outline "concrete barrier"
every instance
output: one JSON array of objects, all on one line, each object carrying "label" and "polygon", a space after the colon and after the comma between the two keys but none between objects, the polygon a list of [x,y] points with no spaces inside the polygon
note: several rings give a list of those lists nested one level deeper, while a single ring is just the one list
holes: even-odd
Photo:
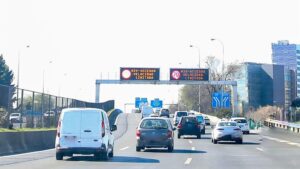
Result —
[{"label": "concrete barrier", "polygon": [[[0,156],[13,154],[29,152],[43,150],[50,149],[55,147],[55,144],[56,130],[53,130],[49,131],[42,131],[20,132],[0,132]],[[122,111],[118,109],[114,109],[116,110],[113,110],[108,113],[110,124],[110,125],[115,124],[116,119],[118,115],[122,113]]]},{"label": "concrete barrier", "polygon": [[22,132],[0,132],[0,155],[4,155],[16,153],[20,153],[34,151],[49,149],[54,147],[54,142],[56,134],[56,130],[51,130],[53,131],[42,131]]},{"label": "concrete barrier", "polygon": [[300,133],[300,126],[299,124],[291,123],[283,121],[274,120],[270,119],[266,119],[268,120],[265,120],[264,125],[269,127],[273,127],[282,128],[288,130],[289,130],[296,133]]}]

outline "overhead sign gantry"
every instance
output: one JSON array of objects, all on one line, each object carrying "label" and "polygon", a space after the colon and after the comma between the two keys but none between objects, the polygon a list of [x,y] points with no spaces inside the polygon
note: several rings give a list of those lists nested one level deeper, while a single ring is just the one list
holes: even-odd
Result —
[{"label": "overhead sign gantry", "polygon": [[104,79],[96,80],[96,98],[95,100],[98,104],[100,101],[100,84],[139,84],[174,85],[228,85],[232,86],[232,93],[233,103],[234,103],[232,107],[233,115],[238,112],[237,91],[237,81],[209,81],[209,69],[189,69],[175,68],[171,68],[169,74],[169,80],[160,80],[160,68],[144,68],[124,67],[120,67],[120,79],[116,80]]}]

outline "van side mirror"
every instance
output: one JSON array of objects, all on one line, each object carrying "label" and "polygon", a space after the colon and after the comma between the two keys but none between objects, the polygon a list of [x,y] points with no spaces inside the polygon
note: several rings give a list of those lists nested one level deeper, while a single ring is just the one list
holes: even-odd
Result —
[{"label": "van side mirror", "polygon": [[117,130],[117,126],[116,125],[112,125],[111,127],[111,131],[116,131]]}]

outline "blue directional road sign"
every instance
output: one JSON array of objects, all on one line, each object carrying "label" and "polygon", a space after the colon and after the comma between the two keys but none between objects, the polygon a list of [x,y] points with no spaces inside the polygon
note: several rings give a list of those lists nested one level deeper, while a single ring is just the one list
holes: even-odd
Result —
[{"label": "blue directional road sign", "polygon": [[163,101],[158,99],[159,98],[155,98],[157,99],[151,100],[151,106],[154,108],[162,108],[163,104]]},{"label": "blue directional road sign", "polygon": [[136,97],[135,100],[135,108],[139,108],[140,102],[140,97]]},{"label": "blue directional road sign", "polygon": [[148,103],[148,99],[147,98],[143,98],[137,97],[135,99],[135,107],[137,108],[141,108],[139,107],[143,104],[147,104]]},{"label": "blue directional road sign", "polygon": [[[214,94],[213,92],[212,99],[212,108],[217,108],[221,107],[226,108],[230,108],[230,97],[229,93],[223,93],[223,95],[222,94],[221,92],[215,92]],[[221,97],[223,96],[223,98]]]}]

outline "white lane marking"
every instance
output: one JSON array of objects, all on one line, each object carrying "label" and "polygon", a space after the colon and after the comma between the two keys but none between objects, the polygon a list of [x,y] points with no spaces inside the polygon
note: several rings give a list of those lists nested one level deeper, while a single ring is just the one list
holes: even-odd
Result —
[{"label": "white lane marking", "polygon": [[300,147],[300,143],[296,143],[285,140],[283,140],[271,137],[267,136],[263,136],[264,138],[275,141],[281,143],[285,143],[293,146],[297,146]]},{"label": "white lane marking", "polygon": [[188,158],[185,162],[185,163],[183,164],[188,165],[191,163],[192,159],[193,158]]},{"label": "white lane marking", "polygon": [[289,142],[286,144],[293,145],[298,145],[298,143]]},{"label": "white lane marking", "polygon": [[262,152],[263,152],[265,151],[261,148],[255,148],[258,150]]},{"label": "white lane marking", "polygon": [[191,150],[194,151],[195,151],[195,147],[192,147]]},{"label": "white lane marking", "polygon": [[192,144],[192,141],[190,140],[189,139],[189,143]]},{"label": "white lane marking", "polygon": [[129,148],[128,146],[126,147],[119,149],[122,151],[123,151]]},{"label": "white lane marking", "polygon": [[56,149],[49,149],[47,150],[37,151],[26,153],[12,155],[4,156],[0,157],[0,159],[3,158],[8,158],[21,156],[25,155],[36,154],[49,151],[49,152],[54,150]]}]

